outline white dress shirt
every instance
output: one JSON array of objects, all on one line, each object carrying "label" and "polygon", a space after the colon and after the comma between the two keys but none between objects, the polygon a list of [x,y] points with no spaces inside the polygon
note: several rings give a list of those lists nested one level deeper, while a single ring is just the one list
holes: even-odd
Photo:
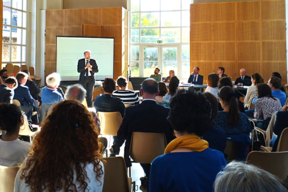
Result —
[{"label": "white dress shirt", "polygon": [[[88,62],[89,63],[90,63],[90,59],[85,59],[85,68],[87,64],[87,60]],[[88,76],[91,76],[91,73],[89,69],[88,70]],[[84,76],[86,76],[86,71],[85,74]],[[92,65],[90,65],[91,67],[92,69]]]}]

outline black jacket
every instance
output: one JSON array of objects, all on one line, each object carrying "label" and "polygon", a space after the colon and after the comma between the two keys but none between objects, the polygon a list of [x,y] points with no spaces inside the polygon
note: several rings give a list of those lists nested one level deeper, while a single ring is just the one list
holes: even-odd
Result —
[{"label": "black jacket", "polygon": [[155,101],[149,100],[144,100],[141,104],[133,106],[126,108],[125,114],[121,125],[118,131],[117,138],[117,146],[120,148],[126,139],[125,147],[124,156],[127,168],[131,166],[129,155],[130,142],[131,138],[133,132],[140,132],[165,133],[167,141],[167,143],[174,139],[173,133],[173,129],[171,125],[167,119],[169,113],[169,109],[159,105]]},{"label": "black jacket", "polygon": [[1,84],[3,85],[0,85],[0,103],[10,103],[10,105],[13,101],[13,90],[9,89],[5,84]]},{"label": "black jacket", "polygon": [[[86,64],[85,62],[85,58],[81,59],[78,62],[78,73],[80,73],[79,81],[80,85],[84,80],[84,76],[86,71],[85,68]],[[90,64],[92,67],[92,71],[90,71],[91,75],[94,79],[94,73],[97,73],[98,71],[98,67],[96,61],[94,59],[90,59]]]},{"label": "black jacket", "polygon": [[125,108],[125,106],[123,102],[118,98],[115,98],[107,94],[103,94],[105,95],[100,95],[95,99],[94,106],[96,109],[96,111],[103,112],[120,112],[123,118],[124,114]]},{"label": "black jacket", "polygon": [[251,86],[252,85],[251,78],[250,76],[245,76],[243,81],[241,78],[242,77],[237,78],[235,82],[235,86],[236,85],[239,83],[243,83],[244,86]]},{"label": "black jacket", "polygon": [[28,80],[27,81],[25,85],[26,86],[29,88],[30,93],[35,100],[39,100],[39,98],[38,94],[40,93],[40,89],[36,84],[35,82]]}]

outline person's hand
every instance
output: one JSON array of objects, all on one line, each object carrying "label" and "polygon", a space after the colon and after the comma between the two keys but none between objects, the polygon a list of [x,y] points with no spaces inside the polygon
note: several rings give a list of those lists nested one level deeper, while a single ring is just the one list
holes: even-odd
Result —
[{"label": "person's hand", "polygon": [[30,75],[28,76],[28,80],[32,81],[32,79]]},{"label": "person's hand", "polygon": [[239,83],[236,85],[240,86],[243,84]]},{"label": "person's hand", "polygon": [[88,70],[92,71],[92,68],[90,67],[88,67]]},{"label": "person's hand", "polygon": [[282,109],[282,111],[288,111],[288,106],[286,105],[284,105]]}]

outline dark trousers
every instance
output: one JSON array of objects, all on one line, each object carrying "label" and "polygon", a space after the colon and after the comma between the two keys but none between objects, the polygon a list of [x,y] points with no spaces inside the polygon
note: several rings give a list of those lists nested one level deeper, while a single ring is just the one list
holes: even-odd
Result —
[{"label": "dark trousers", "polygon": [[82,84],[84,88],[85,88],[87,92],[86,97],[88,107],[92,107],[93,92],[94,90],[95,81],[93,76],[91,76],[85,77],[84,75],[84,80]]},{"label": "dark trousers", "polygon": [[149,178],[150,174],[150,172],[151,164],[146,164],[140,163],[140,164],[142,167],[144,171],[145,175],[145,176]]}]

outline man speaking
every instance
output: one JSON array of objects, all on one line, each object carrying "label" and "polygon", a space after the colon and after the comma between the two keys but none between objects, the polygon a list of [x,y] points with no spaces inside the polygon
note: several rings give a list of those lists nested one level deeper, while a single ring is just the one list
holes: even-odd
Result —
[{"label": "man speaking", "polygon": [[79,83],[83,85],[87,92],[87,94],[86,98],[88,107],[92,107],[92,100],[95,81],[94,74],[98,72],[98,67],[96,62],[94,59],[90,59],[90,56],[91,52],[87,50],[84,52],[84,56],[85,58],[79,60],[78,63],[78,73],[80,73]]}]

